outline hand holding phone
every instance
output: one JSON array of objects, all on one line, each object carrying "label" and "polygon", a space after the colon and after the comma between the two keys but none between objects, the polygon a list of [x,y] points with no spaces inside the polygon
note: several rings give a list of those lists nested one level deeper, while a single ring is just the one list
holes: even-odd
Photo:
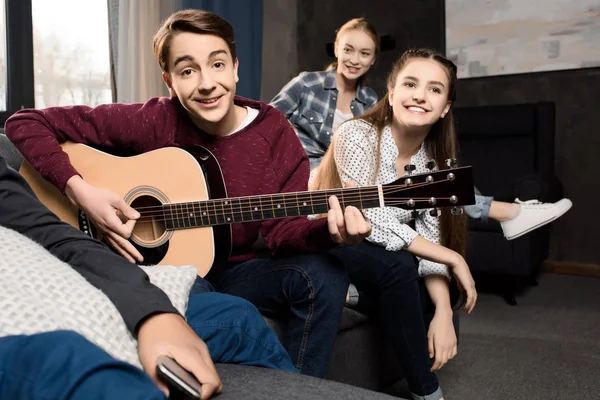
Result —
[{"label": "hand holding phone", "polygon": [[183,368],[172,358],[164,355],[158,357],[156,368],[157,374],[168,386],[170,391],[170,399],[180,398],[194,400],[201,399],[201,384],[192,374]]}]

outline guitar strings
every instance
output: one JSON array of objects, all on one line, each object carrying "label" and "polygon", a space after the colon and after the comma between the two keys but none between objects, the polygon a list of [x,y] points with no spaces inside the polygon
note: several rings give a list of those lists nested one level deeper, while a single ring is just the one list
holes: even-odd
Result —
[{"label": "guitar strings", "polygon": [[[156,214],[152,216],[145,215],[144,217],[138,219],[136,223],[143,223],[182,220],[187,220],[202,221],[203,219],[216,220],[227,217],[240,218],[244,220],[246,215],[250,215],[247,221],[276,218],[291,216],[300,216],[324,213],[330,209],[320,211],[318,208],[329,204],[325,202],[320,202],[311,207],[314,211],[307,213],[303,213],[295,214],[296,207],[284,209],[274,209],[276,210],[283,211],[284,215],[279,215],[265,216],[265,212],[268,213],[275,210],[271,209],[268,210],[246,211],[218,212],[218,217],[216,213],[207,214],[201,214],[192,212],[188,213],[175,213],[172,215],[166,215],[162,213]],[[433,208],[437,205],[426,204],[425,208],[416,203],[420,202],[424,203],[430,200],[427,198],[413,198],[415,204],[408,206],[408,200],[389,201],[384,204],[387,206],[406,206],[407,209],[414,209]],[[437,198],[441,200],[451,200],[448,198]],[[261,217],[255,218],[254,215],[258,215]],[[364,207],[367,209],[377,207]],[[234,221],[238,223],[243,221]]]},{"label": "guitar strings", "polygon": [[[276,214],[267,215],[263,212],[255,211],[258,215],[245,212],[235,212],[224,214],[220,214],[217,218],[214,214],[198,216],[197,214],[183,214],[173,217],[161,215],[139,219],[135,224],[151,224],[170,221],[174,226],[174,228],[186,228],[208,226],[247,222],[253,222],[265,220],[323,214],[329,211],[329,208],[325,210],[315,210],[311,213],[302,213],[296,214],[294,210],[289,210],[289,213],[284,211],[284,215],[274,215]],[[400,206],[408,211],[427,209],[447,206],[438,206],[429,204],[422,206],[415,204],[408,206],[408,202],[404,201],[387,202],[385,206]],[[428,199],[415,199],[415,201],[425,202]],[[438,198],[440,199],[449,200],[448,198]],[[366,207],[370,209],[374,207]],[[453,205],[446,205],[450,207]]]},{"label": "guitar strings", "polygon": [[[141,218],[136,221],[136,225],[170,221],[175,223],[179,220],[193,220],[198,222],[191,225],[188,227],[197,227],[219,225],[226,224],[259,221],[263,220],[276,219],[291,217],[298,217],[304,215],[286,215],[276,216],[274,215],[255,219],[251,218],[243,220],[233,221],[215,221],[217,218],[214,214],[210,216],[191,216],[187,214],[185,215],[175,216],[171,218],[166,218],[162,215],[159,215],[158,218],[149,217]],[[397,202],[386,202],[386,206],[406,205],[407,201],[399,201]],[[234,213],[220,215],[220,219],[226,216],[224,215],[239,216],[246,215],[247,213],[234,212]],[[428,205],[428,207],[419,207],[415,205],[413,209],[435,208],[435,205]],[[212,219],[213,221],[206,224],[200,221],[203,219]],[[320,214],[323,212],[316,212],[313,214]],[[437,198],[440,199],[444,199],[449,200],[446,198]],[[412,209],[407,207],[407,211]],[[260,211],[255,211],[255,213],[260,213]],[[428,199],[423,199],[421,201],[425,201]]]},{"label": "guitar strings", "polygon": [[[244,196],[231,198],[217,199],[210,199],[198,201],[169,203],[153,206],[136,207],[135,209],[142,214],[148,211],[158,211],[162,212],[168,207],[183,207],[187,205],[192,206],[198,203],[214,203],[211,205],[231,207],[232,202],[237,201],[240,205],[242,200],[254,198],[259,198],[265,202],[258,200],[258,204],[266,204],[267,206],[273,201],[267,197],[280,196],[289,196],[296,193],[297,201],[309,201],[314,202],[313,197],[322,196],[331,196],[339,193],[340,189],[330,189],[327,190],[296,192],[277,194],[253,196]],[[361,199],[374,200],[379,198],[379,193],[376,186],[367,186],[359,188],[347,188],[343,189],[346,194],[338,195],[338,199],[354,199],[359,200]],[[402,185],[386,186],[382,187],[383,194],[391,194],[425,186],[446,182],[448,180],[442,180],[430,183],[424,182],[411,185]],[[364,190],[366,189],[377,190],[373,192],[365,194],[360,194],[359,189]],[[228,201],[230,204],[215,204],[220,201]],[[248,210],[257,206],[255,205],[248,205]],[[338,193],[327,193],[335,190]],[[262,209],[268,210],[267,207]],[[409,199],[414,197],[406,197]],[[321,200],[317,198],[317,201]]]},{"label": "guitar strings", "polygon": [[[368,193],[360,193],[358,189],[352,190],[354,188],[346,188],[344,193],[340,193],[336,189],[336,193],[327,193],[327,191],[321,191],[299,192],[296,196],[296,203],[305,202],[313,202],[321,200],[318,196],[327,196],[327,198],[333,195],[338,195],[338,199],[351,200],[374,200],[379,198],[379,191],[371,191]],[[195,202],[188,202],[168,203],[164,205],[140,207],[135,208],[142,213],[149,211],[163,211],[169,207],[174,208],[191,207],[201,203],[215,205],[220,207],[224,206],[231,207],[232,203],[237,202],[240,204],[245,199],[251,198],[252,196],[239,197],[220,199],[212,199]],[[273,196],[281,196],[279,195],[262,195],[260,201],[254,200],[256,204],[245,204],[241,207],[236,206],[237,209],[250,209],[263,204],[267,207],[270,205],[276,208],[272,203],[274,201]],[[382,188],[384,194],[390,194],[403,191],[407,188],[403,187]],[[416,185],[409,186],[408,188],[416,188],[424,185]],[[282,195],[290,196],[290,192]],[[223,204],[225,200],[230,204]],[[374,186],[368,188],[377,189]],[[293,205],[289,207],[299,207]],[[262,208],[266,210],[269,208]]]},{"label": "guitar strings", "polygon": [[[268,206],[256,209],[256,205],[247,207],[233,207],[231,201],[228,205],[212,203],[214,210],[210,210],[204,211],[195,207],[189,202],[190,206],[187,210],[180,206],[174,210],[172,208],[168,209],[161,206],[150,206],[145,209],[155,209],[152,212],[144,211],[138,221],[140,223],[159,222],[167,220],[188,219],[217,218],[217,215],[223,217],[227,214],[231,216],[235,215],[260,213],[276,211],[285,211],[309,207],[321,207],[328,204],[328,198],[314,200],[313,198],[310,205],[289,205],[282,207],[274,207],[269,200],[266,200]],[[346,194],[338,199],[346,203],[351,202],[379,200],[379,192],[369,195],[361,195],[360,193]],[[385,201],[385,205],[393,206],[396,205],[406,205],[411,199],[417,202],[422,202],[429,201],[430,197],[412,197],[408,198],[396,198]],[[407,188],[404,186],[385,190],[386,194],[403,191]],[[438,200],[449,200],[451,197],[434,197]],[[433,208],[435,205],[428,204],[429,207],[419,207],[415,205],[414,208]],[[200,212],[208,212],[209,215],[200,214]],[[298,196],[298,200],[303,196],[308,196],[308,194]],[[418,187],[418,185],[412,185],[410,188]],[[175,204],[187,204],[185,203],[172,203]],[[326,194],[323,190],[320,194]],[[216,210],[217,206],[221,210]],[[169,216],[165,211],[169,211]],[[230,208],[227,210],[223,207]]]}]

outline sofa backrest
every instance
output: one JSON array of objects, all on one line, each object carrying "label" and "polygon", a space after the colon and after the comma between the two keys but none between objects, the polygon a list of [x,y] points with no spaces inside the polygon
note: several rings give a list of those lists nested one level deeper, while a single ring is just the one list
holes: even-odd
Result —
[{"label": "sofa backrest", "polygon": [[491,195],[499,200],[514,201],[514,183],[523,177],[534,174],[546,177],[554,177],[554,150],[555,122],[554,103],[548,102],[508,105],[469,107],[455,107],[454,112],[457,123],[457,130],[460,147],[459,161],[461,165],[472,165],[475,184],[484,195]]},{"label": "sofa backrest", "polygon": [[0,156],[5,159],[9,166],[17,170],[19,169],[23,161],[23,157],[20,152],[16,149],[10,140],[2,133],[0,133]]}]

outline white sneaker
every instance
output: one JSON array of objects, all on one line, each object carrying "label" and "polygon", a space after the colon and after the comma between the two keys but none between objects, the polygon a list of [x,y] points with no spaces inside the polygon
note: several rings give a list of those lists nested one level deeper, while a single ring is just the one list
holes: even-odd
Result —
[{"label": "white sneaker", "polygon": [[511,240],[519,237],[536,229],[553,221],[561,216],[565,213],[572,207],[572,202],[568,199],[564,198],[555,203],[542,203],[537,200],[521,201],[518,199],[514,202],[520,205],[520,212],[518,216],[511,220],[503,222],[501,224],[502,229],[507,240]]}]

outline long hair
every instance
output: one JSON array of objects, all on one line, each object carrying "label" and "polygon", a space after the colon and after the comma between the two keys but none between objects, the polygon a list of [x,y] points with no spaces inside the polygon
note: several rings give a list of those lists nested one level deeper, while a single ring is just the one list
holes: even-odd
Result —
[{"label": "long hair", "polygon": [[[334,45],[334,49],[337,47],[340,39],[345,32],[352,30],[359,29],[366,33],[371,38],[375,44],[375,60],[378,59],[381,49],[380,39],[374,26],[364,17],[352,19],[343,24],[336,32],[336,37]],[[368,71],[360,77],[357,82],[358,85],[365,85],[367,77],[369,71]],[[328,65],[325,69],[326,72],[337,68],[338,64],[337,59]]]},{"label": "long hair", "polygon": [[[374,178],[375,180],[378,173],[381,157],[380,147],[382,135],[385,127],[392,124],[393,118],[393,111],[389,104],[389,89],[395,87],[397,77],[409,60],[417,58],[434,60],[442,66],[448,75],[449,83],[448,101],[454,103],[456,96],[457,72],[456,66],[441,54],[429,49],[412,49],[405,52],[395,63],[387,79],[388,92],[368,111],[354,119],[360,119],[370,124],[377,135],[377,147]],[[443,166],[446,159],[457,157],[458,149],[454,118],[451,107],[445,117],[438,120],[431,128],[424,141],[425,150],[430,157],[435,160],[438,166]],[[443,208],[440,218],[440,225],[442,244],[465,256],[466,216],[452,216],[450,210]],[[339,188],[343,186],[334,157],[334,151],[336,139],[335,134],[331,144],[324,156],[317,173],[310,185],[310,190],[316,190],[332,188]]]}]

